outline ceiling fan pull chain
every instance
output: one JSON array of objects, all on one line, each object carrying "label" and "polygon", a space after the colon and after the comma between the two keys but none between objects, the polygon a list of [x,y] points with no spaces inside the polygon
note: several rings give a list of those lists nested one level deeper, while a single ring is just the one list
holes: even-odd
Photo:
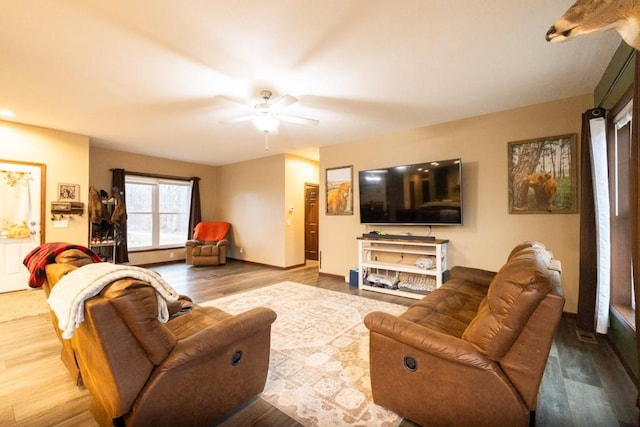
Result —
[{"label": "ceiling fan pull chain", "polygon": [[269,149],[268,140],[268,136],[269,132],[265,131],[264,133],[265,137],[265,150],[268,150]]}]

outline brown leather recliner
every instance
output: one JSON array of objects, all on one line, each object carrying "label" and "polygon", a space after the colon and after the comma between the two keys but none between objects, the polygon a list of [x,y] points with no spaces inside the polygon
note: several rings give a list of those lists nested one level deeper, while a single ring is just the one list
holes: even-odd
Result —
[{"label": "brown leather recliner", "polygon": [[373,398],[376,403],[422,425],[525,426],[534,419],[539,387],[553,340],[562,315],[564,299],[560,283],[560,264],[540,242],[526,242],[513,250],[506,263],[497,273],[472,268],[454,267],[447,282],[398,316],[375,311],[366,316],[365,323],[370,330],[370,363]]},{"label": "brown leather recliner", "polygon": [[185,242],[185,256],[187,265],[202,266],[209,266],[222,265],[226,264],[226,256],[228,241],[226,238],[230,228],[230,223],[219,221],[205,221],[197,224],[194,230],[194,238]]},{"label": "brown leather recliner", "polygon": [[[204,307],[182,300],[179,307],[170,307],[171,319],[165,323],[159,322],[156,291],[148,282],[128,278],[115,281],[85,303],[85,319],[76,329],[73,337],[63,343],[77,363],[84,384],[93,396],[91,411],[101,425],[123,424],[140,426],[183,425],[210,425],[264,389],[269,365],[271,324],[275,321],[276,313],[266,308],[256,308],[237,315],[232,315],[213,307]],[[72,264],[52,264],[47,266],[47,287],[52,288],[63,275],[78,267]]]}]

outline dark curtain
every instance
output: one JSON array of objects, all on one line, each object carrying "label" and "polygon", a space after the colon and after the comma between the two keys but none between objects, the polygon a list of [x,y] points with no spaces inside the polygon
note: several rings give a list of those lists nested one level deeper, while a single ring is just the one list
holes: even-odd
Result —
[{"label": "dark curtain", "polygon": [[580,186],[580,246],[579,279],[578,311],[576,318],[576,324],[579,329],[590,332],[595,333],[596,329],[597,272],[597,251],[596,228],[596,218],[592,175],[591,148],[591,139],[589,121],[594,118],[604,117],[607,111],[601,108],[587,110],[582,116],[582,126],[580,151],[581,155]]},{"label": "dark curtain", "polygon": [[195,226],[202,220],[201,205],[199,188],[199,184],[200,178],[196,177],[192,177],[192,184],[191,201],[189,223],[189,229],[187,239],[193,239],[194,230]]},{"label": "dark curtain", "polygon": [[115,262],[120,263],[129,262],[127,243],[127,223],[126,206],[125,183],[125,169],[112,169],[112,189],[114,197],[119,198],[119,202],[122,203],[125,210],[124,215],[121,215],[118,221],[113,224],[117,232],[116,249]]},{"label": "dark curtain", "polygon": [[[632,128],[630,160],[630,216],[632,239],[632,261],[635,299],[636,341],[636,345],[638,356],[638,366],[640,366],[640,336],[638,332],[638,327],[640,327],[640,249],[638,240],[640,239],[640,226],[639,222],[640,216],[640,199],[639,195],[640,187],[640,175],[638,171],[640,167],[640,156],[639,152],[640,134],[640,90],[640,55],[636,53],[636,57],[633,96]],[[637,407],[640,407],[640,393],[637,397]]]}]

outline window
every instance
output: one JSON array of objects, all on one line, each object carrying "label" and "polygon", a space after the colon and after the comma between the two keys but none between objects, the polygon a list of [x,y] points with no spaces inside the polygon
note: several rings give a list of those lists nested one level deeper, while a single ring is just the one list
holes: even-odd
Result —
[{"label": "window", "polygon": [[126,175],[125,180],[125,185],[127,209],[127,242],[129,250],[156,249],[183,246],[188,236],[191,190],[192,182],[134,175]]},{"label": "window", "polygon": [[632,102],[629,102],[613,116],[612,136],[609,143],[609,166],[611,205],[611,305],[633,328],[635,324],[632,259],[631,254],[630,216],[631,208],[629,195],[631,191],[630,183],[631,153]]}]

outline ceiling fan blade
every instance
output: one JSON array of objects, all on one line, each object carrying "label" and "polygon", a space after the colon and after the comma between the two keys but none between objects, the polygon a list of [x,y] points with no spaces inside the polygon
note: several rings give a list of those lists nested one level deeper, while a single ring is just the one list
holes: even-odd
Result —
[{"label": "ceiling fan blade", "polygon": [[278,101],[271,105],[271,112],[276,113],[280,111],[284,108],[297,102],[298,102],[298,99],[293,96],[286,94],[285,95],[281,97]]},{"label": "ceiling fan blade", "polygon": [[301,117],[295,116],[286,115],[282,115],[278,114],[276,117],[281,120],[285,122],[300,124],[305,125],[316,126],[319,124],[319,120]]},{"label": "ceiling fan blade", "polygon": [[228,124],[237,123],[251,120],[255,118],[257,116],[254,114],[250,115],[248,115],[224,120],[220,120],[219,123]]},{"label": "ceiling fan blade", "polygon": [[240,100],[236,99],[223,95],[216,95],[216,97],[215,98],[219,100],[236,106],[247,110],[253,110],[253,106],[246,103]]}]

